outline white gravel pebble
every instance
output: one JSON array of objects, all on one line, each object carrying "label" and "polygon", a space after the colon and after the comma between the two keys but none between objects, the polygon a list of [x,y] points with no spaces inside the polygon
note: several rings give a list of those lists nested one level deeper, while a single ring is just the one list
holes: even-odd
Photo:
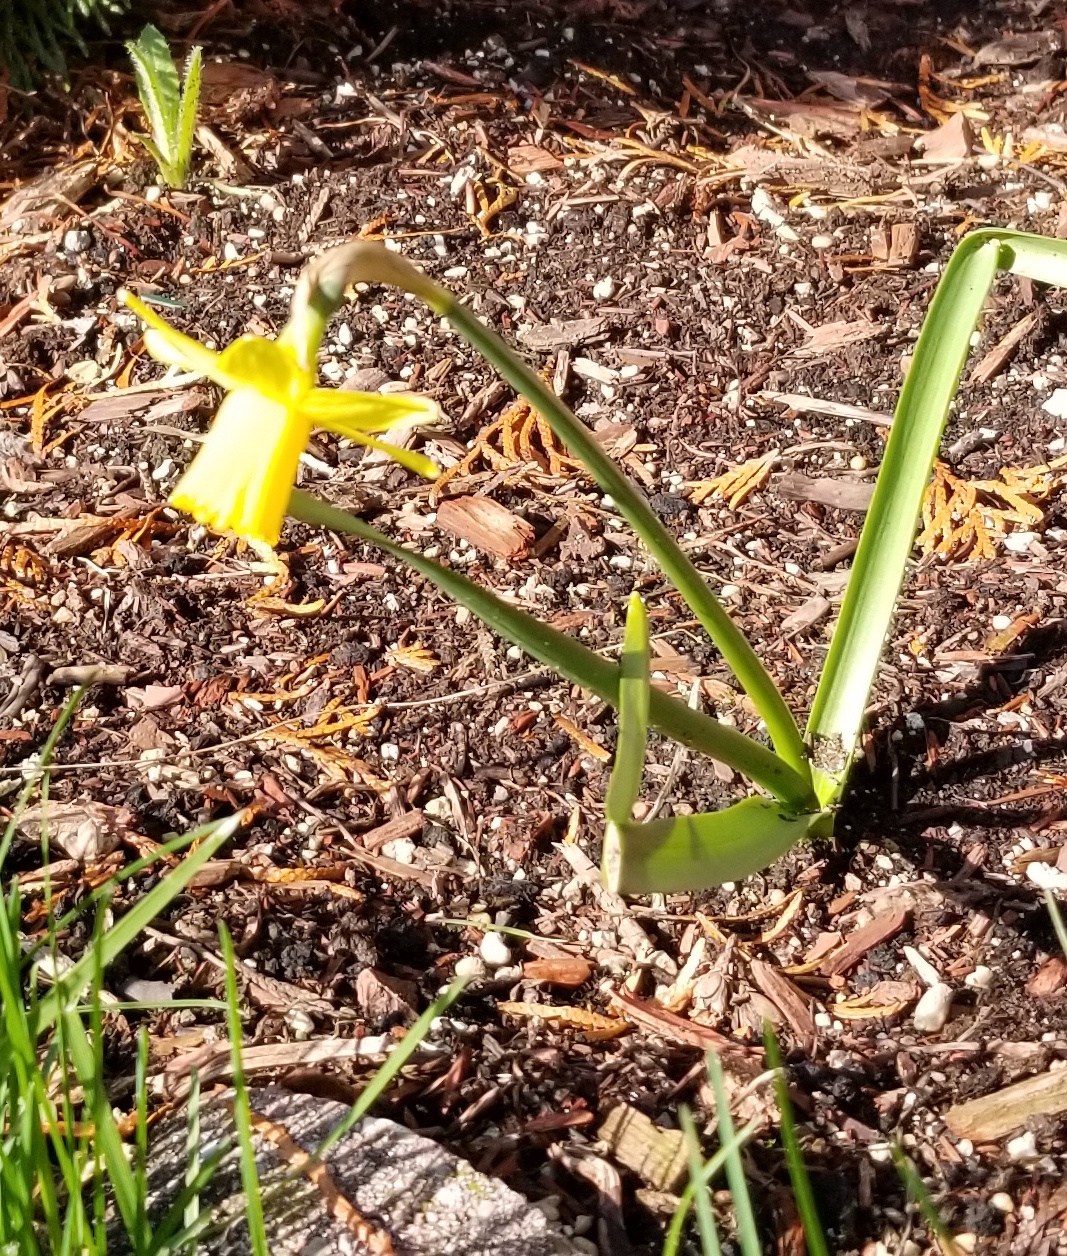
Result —
[{"label": "white gravel pebble", "polygon": [[916,1007],[913,1018],[913,1024],[917,1031],[924,1033],[934,1033],[940,1031],[948,1020],[952,1005],[954,994],[953,988],[942,982],[936,982],[925,991]]},{"label": "white gravel pebble", "polygon": [[592,290],[593,298],[598,301],[606,301],[611,299],[614,295],[616,290],[614,280],[610,277],[605,277],[596,283]]},{"label": "white gravel pebble", "polygon": [[1005,1192],[996,1192],[990,1197],[989,1201],[990,1205],[998,1211],[1007,1214],[1011,1214],[1014,1210],[1014,1203],[1010,1195]]},{"label": "white gravel pebble", "polygon": [[1057,418],[1067,418],[1067,389],[1059,388],[1054,390],[1042,405],[1044,411]]},{"label": "white gravel pebble", "polygon": [[1007,1142],[1005,1149],[1010,1159],[1017,1162],[1038,1159],[1035,1133],[1027,1132]]},{"label": "white gravel pebble", "polygon": [[485,933],[480,945],[480,957],[488,967],[496,969],[510,964],[512,957],[510,949],[505,942],[500,934],[495,931]]},{"label": "white gravel pebble", "polygon": [[993,977],[993,971],[988,967],[979,965],[969,974],[964,979],[965,984],[970,987],[981,990],[987,989],[991,985]]},{"label": "white gravel pebble", "polygon": [[487,973],[486,965],[479,955],[472,955],[463,957],[457,961],[454,972],[456,976],[477,980],[484,978]]}]

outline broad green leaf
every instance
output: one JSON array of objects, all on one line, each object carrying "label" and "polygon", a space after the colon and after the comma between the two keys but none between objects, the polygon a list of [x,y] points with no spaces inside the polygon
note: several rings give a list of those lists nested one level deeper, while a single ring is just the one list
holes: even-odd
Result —
[{"label": "broad green leaf", "polygon": [[814,766],[817,792],[823,805],[835,804],[844,789],[878,663],[889,629],[915,535],[925,489],[978,319],[999,268],[1034,279],[1067,286],[1067,241],[1046,239],[1014,231],[986,229],[965,238],[950,258],[928,311],[902,389],[840,615],[814,701],[806,733]]},{"label": "broad green leaf", "polygon": [[627,823],[632,821],[633,807],[639,795],[646,754],[649,711],[649,647],[647,614],[639,595],[631,595],[626,623],[622,656],[620,660],[618,737],[615,759],[605,802],[605,815],[608,821]]},{"label": "broad green leaf", "polygon": [[176,140],[177,186],[184,187],[188,177],[196,128],[202,78],[202,48],[198,46],[192,49],[186,61],[179,113],[178,128]]},{"label": "broad green leaf", "polygon": [[148,24],[143,29],[137,41],[125,44],[133,65],[140,100],[148,120],[153,141],[169,166],[175,162],[180,102],[180,88],[178,72],[165,37],[154,25]]},{"label": "broad green leaf", "polygon": [[[298,490],[293,490],[288,513],[304,522],[360,537],[413,568],[458,602],[479,616],[491,628],[564,676],[588,689],[616,708],[619,703],[619,667],[570,637],[537,620],[454,571],[398,545],[359,518]],[[724,762],[782,800],[783,805],[799,813],[812,809],[809,784],[770,750],[741,733],[653,688],[650,693],[649,724],[661,733],[690,748]]]},{"label": "broad green leaf", "polygon": [[690,816],[669,817],[649,822],[607,823],[604,840],[603,868],[606,885],[614,892],[626,895],[693,892],[731,881],[738,881],[768,866],[804,838],[821,834],[827,826],[827,813],[791,815],[775,800],[751,796],[721,811]]}]

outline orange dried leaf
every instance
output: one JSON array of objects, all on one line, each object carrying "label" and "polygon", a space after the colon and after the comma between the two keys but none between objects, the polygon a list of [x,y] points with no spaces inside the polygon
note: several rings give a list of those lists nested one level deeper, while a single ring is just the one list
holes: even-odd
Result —
[{"label": "orange dried leaf", "polygon": [[571,721],[563,715],[557,714],[553,718],[559,727],[577,742],[587,753],[600,762],[608,762],[611,758],[611,752],[584,733]]},{"label": "orange dried leaf", "polygon": [[623,1020],[578,1008],[567,1006],[555,1006],[526,1002],[498,1002],[497,1007],[500,1012],[522,1019],[539,1019],[558,1026],[574,1028],[585,1031],[606,1034],[621,1034],[629,1030],[630,1026]]},{"label": "orange dried leaf", "polygon": [[432,651],[422,646],[421,642],[417,641],[410,645],[395,645],[389,648],[386,653],[387,660],[394,665],[404,667],[420,673],[427,674],[432,672],[440,665],[440,661]]}]

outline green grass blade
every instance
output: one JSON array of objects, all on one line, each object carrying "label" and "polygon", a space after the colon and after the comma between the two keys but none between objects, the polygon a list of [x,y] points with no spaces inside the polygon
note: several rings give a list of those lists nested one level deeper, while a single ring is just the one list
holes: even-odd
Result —
[{"label": "green grass blade", "polygon": [[804,1233],[808,1256],[830,1256],[825,1234],[815,1201],[814,1194],[797,1133],[793,1107],[790,1097],[780,1046],[771,1026],[766,1023],[764,1035],[767,1065],[775,1071],[774,1088],[780,1115],[781,1137],[797,1210]]},{"label": "green grass blade", "polygon": [[891,1152],[894,1164],[909,1194],[917,1204],[927,1225],[936,1237],[945,1256],[966,1256],[962,1248],[956,1241],[948,1229],[912,1160],[908,1157],[898,1142],[894,1141],[891,1145]]},{"label": "green grass blade", "polygon": [[1067,285],[1067,241],[1051,240],[1011,231],[981,230],[966,238],[952,255],[930,305],[897,406],[876,486],[853,564],[853,569],[807,728],[819,797],[824,806],[835,803],[843,790],[876,670],[914,541],[924,492],[976,325],[998,269],[1007,269],[1033,279]]},{"label": "green grass blade", "polygon": [[1058,942],[1065,958],[1067,958],[1067,926],[1065,922],[1055,895],[1051,889],[1045,888],[1043,895]]},{"label": "green grass blade", "polygon": [[429,1031],[435,1019],[441,1016],[462,993],[466,985],[466,979],[460,978],[453,981],[449,986],[421,1015],[406,1032],[403,1038],[361,1093],[347,1114],[316,1148],[313,1154],[315,1160],[323,1160],[352,1127],[365,1116],[385,1091],[399,1071],[414,1053]]},{"label": "green grass blade", "polygon": [[180,89],[178,71],[166,39],[154,25],[148,24],[142,30],[137,42],[127,42],[126,47],[132,62],[140,100],[148,121],[152,139],[168,164],[174,164],[177,155],[175,148],[178,132]]},{"label": "green grass blade", "polygon": [[824,835],[827,819],[826,813],[791,816],[776,800],[751,796],[719,812],[664,818],[649,822],[608,823],[605,830],[603,860],[605,882],[614,892],[625,895],[693,892],[731,881],[738,881],[768,866],[803,838]]},{"label": "green grass blade", "polygon": [[[726,1161],[726,1174],[734,1206],[738,1236],[744,1256],[761,1256],[761,1246],[740,1149],[729,1156]],[[716,1103],[716,1117],[721,1145],[730,1145],[735,1137],[735,1128],[730,1109],[721,1062],[716,1054],[710,1053],[708,1059],[708,1068]]]},{"label": "green grass blade", "polygon": [[649,711],[649,647],[647,614],[639,596],[633,593],[629,603],[619,675],[619,703],[618,738],[614,763],[605,802],[605,814],[608,822],[629,823],[632,819],[633,807],[639,796],[646,755]]},{"label": "green grass blade", "polygon": [[198,46],[192,49],[186,63],[179,112],[175,155],[177,187],[183,188],[187,182],[195,136],[202,80],[202,48]]},{"label": "green grass blade", "polygon": [[232,1082],[235,1095],[233,1103],[233,1119],[240,1149],[241,1177],[245,1197],[246,1215],[253,1256],[270,1256],[267,1242],[262,1200],[260,1193],[251,1121],[251,1107],[244,1075],[241,1051],[243,1036],[239,1007],[235,954],[231,935],[224,922],[218,924],[221,948],[226,965],[227,1021],[231,1048]]},{"label": "green grass blade", "polygon": [[54,1023],[66,1001],[74,1002],[91,980],[94,967],[98,962],[104,968],[113,961],[172,900],[219,850],[243,822],[243,815],[239,813],[207,827],[214,829],[196,851],[190,854],[132,906],[100,939],[98,956],[91,951],[75,963],[68,973],[38,1004],[38,1032],[43,1032]]},{"label": "green grass blade", "polygon": [[[693,1189],[693,1200],[703,1256],[721,1256],[721,1249],[713,1212],[708,1184],[704,1177],[704,1165],[702,1161],[698,1135],[691,1112],[685,1104],[679,1108],[679,1120],[685,1140],[689,1170],[690,1184]],[[725,1162],[729,1166],[730,1158]]]},{"label": "green grass blade", "polygon": [[669,1227],[662,1251],[662,1256],[677,1256],[688,1211],[693,1205],[698,1185],[708,1185],[724,1168],[729,1157],[737,1153],[760,1133],[761,1123],[758,1119],[753,1119],[740,1130],[729,1144],[722,1146],[701,1168],[697,1178],[691,1179],[684,1190]]},{"label": "green grass blade", "polygon": [[[297,489],[290,498],[289,514],[304,522],[361,537],[414,569],[463,606],[474,612],[489,626],[568,679],[587,688],[615,707],[619,705],[619,668],[580,643],[505,602],[461,575],[395,543],[359,518]],[[811,791],[806,781],[769,749],[716,720],[653,688],[650,694],[649,723],[661,733],[686,746],[730,765],[797,811],[804,811],[811,803]]]}]

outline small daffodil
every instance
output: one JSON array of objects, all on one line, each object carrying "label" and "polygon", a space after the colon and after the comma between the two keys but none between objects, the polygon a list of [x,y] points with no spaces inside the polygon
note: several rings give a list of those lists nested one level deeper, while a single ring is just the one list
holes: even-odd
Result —
[{"label": "small daffodil", "polygon": [[438,469],[426,456],[376,440],[374,436],[403,421],[433,422],[439,411],[432,400],[412,394],[385,395],[315,388],[314,359],[317,342],[296,345],[292,324],[274,341],[251,335],[243,336],[218,353],[178,331],[131,293],[123,292],[122,300],[147,326],[144,336],[146,350],[159,361],[208,378],[227,391],[201,449],[170,495],[170,503],[216,531],[228,531],[259,545],[276,546],[297,475],[300,457],[314,428],[322,428],[384,452],[409,469],[432,479]]}]

